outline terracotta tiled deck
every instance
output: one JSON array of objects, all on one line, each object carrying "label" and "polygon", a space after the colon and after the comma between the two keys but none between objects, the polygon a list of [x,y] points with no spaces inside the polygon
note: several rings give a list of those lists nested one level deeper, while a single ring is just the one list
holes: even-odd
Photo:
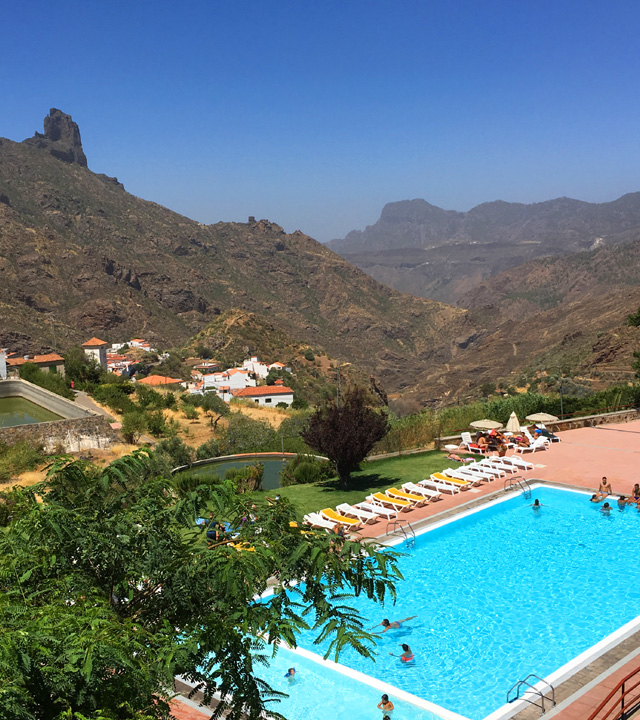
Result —
[{"label": "terracotta tiled deck", "polygon": [[[612,490],[629,494],[635,482],[640,482],[640,420],[628,423],[570,430],[558,434],[563,442],[553,443],[549,450],[524,453],[523,457],[534,464],[534,469],[521,473],[526,478],[538,478],[569,485],[582,487],[596,491],[602,476],[607,476],[612,485]],[[503,489],[503,480],[495,480],[468,491],[464,491],[455,495],[443,494],[441,500],[399,515],[401,519],[407,520],[413,525],[433,516]],[[382,537],[386,530],[387,521],[381,521],[373,525],[366,525],[362,532],[363,537]]]}]

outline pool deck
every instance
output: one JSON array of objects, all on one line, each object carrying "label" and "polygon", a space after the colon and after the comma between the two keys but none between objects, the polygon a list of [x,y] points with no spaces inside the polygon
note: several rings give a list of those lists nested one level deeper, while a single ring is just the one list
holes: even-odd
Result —
[{"label": "pool deck", "polygon": [[[558,433],[561,443],[552,443],[548,450],[525,453],[522,457],[534,464],[534,469],[515,474],[530,480],[537,479],[564,486],[596,492],[603,475],[608,477],[614,493],[620,492],[629,495],[635,483],[640,481],[638,469],[640,465],[640,419],[632,422],[581,428]],[[636,633],[592,662],[556,688],[557,707],[544,714],[550,720],[586,720],[613,688],[628,674],[640,667],[640,633]],[[408,521],[416,530],[486,501],[490,495],[502,494],[504,479],[500,479],[454,495],[443,494],[442,499],[407,513],[400,513],[399,518]],[[383,520],[364,527],[360,536],[384,540],[391,539],[386,534],[387,522]],[[514,720],[532,720],[540,716],[540,708],[528,707],[514,715]]]},{"label": "pool deck", "polygon": [[[634,484],[640,480],[638,469],[640,465],[640,419],[629,423],[605,425],[569,430],[558,434],[562,442],[552,444],[548,450],[525,453],[522,457],[535,465],[533,469],[516,473],[527,479],[540,479],[559,484],[596,492],[602,476],[607,476],[615,492],[630,494]],[[458,512],[461,507],[502,490],[504,478],[452,495],[443,492],[442,499],[422,507],[400,513],[398,517],[418,528],[435,516],[448,511]],[[366,525],[361,532],[361,536],[382,539],[386,537],[387,522],[382,520],[372,525]]]}]

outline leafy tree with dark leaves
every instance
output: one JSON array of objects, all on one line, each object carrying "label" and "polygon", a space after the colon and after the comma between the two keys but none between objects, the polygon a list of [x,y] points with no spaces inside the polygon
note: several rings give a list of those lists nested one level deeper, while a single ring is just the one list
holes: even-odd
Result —
[{"label": "leafy tree with dark leaves", "polygon": [[376,443],[386,435],[389,429],[388,417],[386,412],[371,408],[368,403],[368,396],[365,390],[357,386],[351,386],[340,400],[328,400],[311,415],[308,425],[300,434],[308,446],[325,455],[334,463],[342,488],[348,488],[351,473],[359,469],[361,463]]},{"label": "leafy tree with dark leaves", "polygon": [[[399,575],[394,551],[379,552],[374,544],[345,539],[338,553],[331,535],[297,526],[293,508],[285,499],[274,505],[237,494],[231,484],[205,485],[178,494],[171,483],[159,475],[154,455],[140,451],[102,468],[64,458],[53,464],[44,482],[0,497],[11,506],[0,535],[0,720],[132,720],[169,718],[165,699],[175,675],[182,675],[202,691],[207,703],[216,692],[224,699],[219,709],[230,720],[257,720],[279,695],[260,679],[260,667],[283,640],[294,647],[299,631],[311,628],[317,637],[330,642],[326,655],[334,658],[348,646],[369,658],[374,643],[363,618],[343,601],[350,593],[381,601],[394,594],[394,583]],[[210,544],[193,520],[211,510],[228,520],[235,537]],[[270,582],[276,591],[262,602],[254,602]],[[242,523],[249,511],[258,515],[255,523]]]}]

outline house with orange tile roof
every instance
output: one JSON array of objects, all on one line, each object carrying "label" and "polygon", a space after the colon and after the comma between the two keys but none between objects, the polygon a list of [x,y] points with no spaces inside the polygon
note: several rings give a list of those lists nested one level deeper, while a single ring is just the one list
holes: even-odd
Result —
[{"label": "house with orange tile roof", "polygon": [[6,357],[7,378],[19,377],[20,367],[28,362],[36,364],[41,370],[59,374],[64,377],[65,373],[64,358],[56,353],[50,353],[38,355],[26,355],[22,357]]},{"label": "house with orange tile roof", "polygon": [[150,375],[135,381],[138,383],[156,389],[177,389],[182,385],[183,381],[180,379],[173,378],[157,375]]},{"label": "house with orange tile roof", "polygon": [[242,389],[231,391],[234,398],[251,400],[260,405],[270,405],[275,406],[279,403],[284,403],[287,405],[291,405],[293,401],[293,390],[284,385],[283,381],[279,379],[272,386],[247,387]]},{"label": "house with orange tile roof", "polygon": [[107,362],[106,351],[109,346],[109,343],[96,337],[92,337],[81,345],[87,357],[95,359],[104,369],[107,369]]}]

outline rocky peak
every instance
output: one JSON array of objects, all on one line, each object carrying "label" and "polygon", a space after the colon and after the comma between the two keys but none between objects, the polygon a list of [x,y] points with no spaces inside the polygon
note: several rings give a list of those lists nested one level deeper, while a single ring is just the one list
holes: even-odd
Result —
[{"label": "rocky peak", "polygon": [[36,132],[34,136],[22,142],[46,150],[55,157],[65,162],[78,164],[87,167],[87,160],[82,148],[79,126],[72,120],[71,116],[64,113],[58,109],[52,108],[49,113],[44,119],[44,134]]}]

